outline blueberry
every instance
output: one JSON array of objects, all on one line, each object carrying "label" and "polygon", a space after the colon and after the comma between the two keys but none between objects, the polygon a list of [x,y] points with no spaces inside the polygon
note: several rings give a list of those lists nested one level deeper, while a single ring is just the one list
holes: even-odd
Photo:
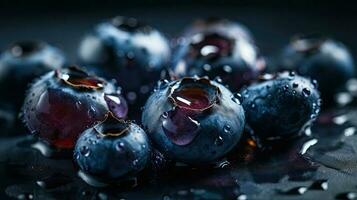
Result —
[{"label": "blueberry", "polygon": [[74,150],[74,159],[81,170],[90,175],[106,181],[114,181],[118,179],[134,176],[146,166],[150,156],[150,149],[147,137],[144,131],[137,125],[128,121],[120,120],[109,113],[109,114],[105,121],[95,126],[84,131],[78,140]]},{"label": "blueberry", "polygon": [[199,75],[200,76],[207,76],[212,79],[219,76],[225,84],[227,84],[232,90],[236,90],[256,79],[260,73],[265,67],[265,63],[259,55],[258,50],[250,36],[240,25],[229,21],[221,20],[223,21],[207,22],[200,22],[201,26],[196,25],[184,34],[173,56],[172,64],[174,73],[179,77]]},{"label": "blueberry", "polygon": [[262,142],[278,141],[289,140],[302,134],[304,129],[309,126],[319,113],[320,105],[320,98],[318,90],[312,81],[306,78],[296,75],[292,72],[285,72],[277,75],[273,79],[252,85],[245,89],[241,93],[242,103],[246,116],[246,122]]},{"label": "blueberry", "polygon": [[244,118],[244,111],[240,104],[239,99],[235,98],[229,90],[217,82],[204,78],[185,78],[171,82],[161,81],[153,94],[151,95],[146,104],[142,116],[142,122],[147,131],[149,136],[160,151],[172,159],[190,164],[200,164],[213,162],[225,155],[230,150],[236,145],[240,138],[245,123]]},{"label": "blueberry", "polygon": [[13,44],[0,55],[0,90],[3,94],[7,94],[1,96],[0,101],[12,108],[17,112],[19,111],[23,102],[25,92],[29,83],[37,77],[55,69],[61,68],[64,64],[65,60],[63,53],[58,49],[44,42],[36,41],[21,41]]},{"label": "blueberry", "polygon": [[288,46],[283,50],[279,65],[281,70],[294,70],[298,72],[298,74],[317,80],[323,101],[324,99],[324,105],[332,105],[334,100],[334,95],[345,86],[346,82],[355,75],[353,59],[349,51],[341,42],[328,38],[315,35],[306,35],[302,36],[296,36]]},{"label": "blueberry", "polygon": [[128,110],[126,102],[113,83],[108,82],[98,77],[89,74],[78,67],[70,66],[70,67],[50,72],[43,76],[32,85],[24,102],[23,111],[24,122],[32,133],[38,134],[39,138],[58,148],[73,148],[77,138],[82,131],[94,125],[105,118],[107,112],[111,111],[119,118],[124,118]]},{"label": "blueberry", "polygon": [[87,35],[81,42],[79,50],[79,56],[82,63],[86,66],[91,66],[108,78],[115,78],[118,82],[125,90],[129,103],[133,103],[135,107],[142,107],[156,81],[160,78],[160,74],[169,60],[170,54],[170,49],[168,41],[159,31],[150,26],[131,18],[119,17],[115,18],[97,25],[92,32]]}]

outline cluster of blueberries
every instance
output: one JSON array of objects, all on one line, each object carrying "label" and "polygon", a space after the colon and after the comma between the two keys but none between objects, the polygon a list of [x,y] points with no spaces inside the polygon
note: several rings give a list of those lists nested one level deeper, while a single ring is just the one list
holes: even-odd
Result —
[{"label": "cluster of blueberries", "polygon": [[[84,173],[108,181],[113,181],[135,176],[146,167],[152,158],[151,152],[158,151],[167,158],[190,165],[206,165],[220,160],[236,146],[244,134],[252,134],[258,144],[272,145],[276,142],[285,142],[304,135],[304,130],[311,125],[319,113],[320,107],[324,108],[334,104],[334,95],[344,88],[346,81],[354,76],[354,65],[351,55],[344,45],[332,39],[313,35],[295,37],[283,51],[274,68],[267,67],[265,60],[260,54],[251,33],[242,25],[228,20],[220,19],[196,20],[180,37],[169,42],[159,31],[132,18],[116,17],[98,25],[82,39],[79,49],[78,64],[83,67],[69,65],[62,53],[58,49],[43,42],[19,42],[14,44],[0,55],[0,88],[4,95],[0,97],[2,110],[11,110],[15,113],[19,112],[26,126],[32,134],[52,148],[67,150],[73,150],[75,162]],[[30,88],[25,92],[30,82]]]}]

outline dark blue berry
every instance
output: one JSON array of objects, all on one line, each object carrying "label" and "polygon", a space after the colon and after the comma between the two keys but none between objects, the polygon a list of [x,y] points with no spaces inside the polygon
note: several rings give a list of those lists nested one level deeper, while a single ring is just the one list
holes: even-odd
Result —
[{"label": "dark blue berry", "polygon": [[74,150],[74,159],[81,170],[85,173],[106,181],[113,181],[118,179],[127,178],[134,176],[146,166],[150,156],[150,149],[147,137],[144,131],[137,125],[128,121],[124,121],[117,118],[113,115],[109,113],[105,121],[95,126],[84,131],[78,140]]},{"label": "dark blue berry", "polygon": [[44,42],[36,41],[23,41],[14,43],[0,55],[0,92],[7,95],[1,95],[0,101],[5,104],[13,108],[17,113],[20,109],[24,99],[24,95],[28,84],[36,78],[52,70],[61,68],[64,64],[65,60],[63,53],[58,49]]},{"label": "dark blue berry", "polygon": [[23,108],[23,116],[25,123],[31,132],[38,134],[39,138],[58,148],[72,148],[81,132],[101,121],[105,118],[107,112],[111,111],[119,118],[124,118],[128,110],[126,102],[113,83],[108,82],[98,77],[91,75],[79,68],[72,66],[64,69],[50,72],[43,76],[33,84],[27,94]]},{"label": "dark blue berry", "polygon": [[310,80],[294,74],[285,72],[277,75],[271,80],[264,81],[264,82],[252,85],[242,91],[242,104],[245,111],[247,123],[254,132],[263,142],[286,140],[296,137],[302,134],[304,129],[311,124],[319,113],[320,105],[320,100],[319,93],[317,89]]},{"label": "dark blue berry", "polygon": [[248,33],[238,24],[223,20],[222,21],[208,22],[202,22],[187,31],[182,38],[173,56],[173,70],[176,75],[180,77],[187,76],[192,76],[196,75],[201,76],[207,76],[212,79],[218,76],[226,84],[233,90],[236,90],[256,79],[259,74],[265,67],[265,62],[259,57],[257,48]]},{"label": "dark blue berry", "polygon": [[307,35],[305,36],[301,36],[295,37],[292,41],[283,51],[280,59],[279,66],[280,70],[294,70],[298,72],[298,74],[317,80],[320,92],[325,105],[331,105],[333,104],[336,93],[343,89],[347,81],[351,78],[355,76],[354,62],[350,52],[341,42],[328,38],[320,37],[316,35]]},{"label": "dark blue berry", "polygon": [[125,90],[124,92],[129,102],[133,104],[135,109],[133,113],[141,111],[137,108],[141,108],[157,80],[160,80],[161,71],[165,68],[170,56],[170,49],[168,41],[159,31],[148,25],[142,23],[132,18],[116,17],[108,21],[98,24],[82,41],[80,45],[79,54],[80,59],[83,65],[94,69],[106,78],[115,78],[118,82]]},{"label": "dark blue berry", "polygon": [[243,109],[238,100],[236,100],[230,91],[219,83],[203,78],[185,78],[168,83],[155,90],[148,100],[144,108],[142,119],[143,125],[147,130],[150,137],[159,150],[174,160],[192,164],[199,164],[213,162],[222,157],[237,144],[241,136],[245,122]]}]

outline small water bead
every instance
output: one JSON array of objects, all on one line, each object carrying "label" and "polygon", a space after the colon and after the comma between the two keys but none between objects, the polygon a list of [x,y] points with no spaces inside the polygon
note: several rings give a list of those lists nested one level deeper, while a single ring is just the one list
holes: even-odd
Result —
[{"label": "small water bead", "polygon": [[309,189],[318,190],[322,190],[326,191],[328,188],[328,181],[325,179],[321,179],[323,180],[318,180],[314,181],[310,187],[309,188]]},{"label": "small water bead", "polygon": [[240,105],[242,100],[242,97],[240,93],[235,93],[232,95],[232,99],[231,97],[232,101],[233,101],[238,104]]},{"label": "small water bead", "polygon": [[215,141],[215,143],[214,141],[215,145],[219,146],[223,145],[224,141],[222,137],[220,136],[218,136]]},{"label": "small water bead", "polygon": [[214,78],[214,82],[215,81],[219,83],[222,83],[222,81],[221,77],[218,76]]},{"label": "small water bead", "polygon": [[315,88],[319,85],[318,84],[317,80],[313,79],[312,78],[311,82]]},{"label": "small water bead", "polygon": [[272,80],[274,77],[274,75],[267,73],[260,76],[261,81],[262,80]]},{"label": "small water bead", "polygon": [[305,97],[309,96],[311,93],[311,91],[307,88],[303,88],[302,92]]},{"label": "small water bead", "polygon": [[247,200],[248,199],[247,195],[243,194],[240,194],[237,198],[237,200]]},{"label": "small water bead", "polygon": [[127,103],[123,97],[121,95],[117,94],[105,94],[104,97],[105,100],[109,108],[109,109],[116,117],[121,118],[125,118],[128,112],[128,107]]},{"label": "small water bead", "polygon": [[350,128],[346,128],[344,131],[344,136],[348,137],[354,135],[356,132],[356,128],[354,127],[348,127]]},{"label": "small water bead", "polygon": [[344,92],[342,92],[337,94],[336,93],[335,98],[336,102],[341,106],[344,106],[352,102],[353,101],[353,97],[350,93]]},{"label": "small water bead", "polygon": [[203,68],[205,71],[210,71],[212,69],[211,65],[207,64],[205,64],[204,63]]},{"label": "small water bead", "polygon": [[293,76],[292,77],[296,75],[297,74],[293,71],[290,71],[289,74],[289,76]]},{"label": "small water bead", "polygon": [[224,64],[223,69],[226,73],[231,73],[232,71],[232,67],[228,65],[225,65]]},{"label": "small water bead", "polygon": [[200,123],[187,115],[186,111],[183,110],[179,108],[177,108],[173,110],[168,112],[168,116],[162,121],[162,127],[166,135],[174,144],[179,145],[186,145],[192,142],[197,135],[200,128]]},{"label": "small water bead", "polygon": [[333,122],[336,124],[341,125],[347,122],[348,121],[348,117],[345,115],[339,115],[341,116],[337,116],[333,118]]},{"label": "small water bead", "polygon": [[224,124],[223,131],[226,133],[230,133],[231,129],[231,126],[227,124],[225,126]]},{"label": "small water bead", "polygon": [[17,197],[17,199],[22,200],[30,200],[34,199],[34,195],[31,193],[22,193],[24,194],[19,194]]},{"label": "small water bead", "polygon": [[90,151],[88,147],[87,146],[83,146],[80,148],[80,152],[83,156],[88,157],[90,155]]},{"label": "small water bead", "polygon": [[284,90],[288,90],[289,89],[289,85],[284,85]]},{"label": "small water bead", "polygon": [[304,186],[298,186],[300,187],[296,187],[283,192],[282,192],[283,194],[292,195],[302,195],[308,191],[308,188]]},{"label": "small water bead", "polygon": [[294,87],[292,88],[296,88],[300,85],[299,84],[294,82],[292,85]]},{"label": "small water bead", "polygon": [[344,193],[341,193],[337,195],[336,194],[336,199],[347,200],[352,200],[357,199],[357,193],[353,192],[348,192]]}]

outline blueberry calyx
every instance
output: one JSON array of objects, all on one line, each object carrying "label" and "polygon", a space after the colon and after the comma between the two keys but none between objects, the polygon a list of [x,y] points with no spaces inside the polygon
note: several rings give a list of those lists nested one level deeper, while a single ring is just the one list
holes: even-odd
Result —
[{"label": "blueberry calyx", "polygon": [[187,77],[179,81],[175,84],[170,86],[170,93],[168,97],[174,106],[187,110],[194,111],[198,112],[208,110],[214,106],[214,104],[220,103],[219,102],[220,91],[219,88],[211,84],[209,79],[205,78],[188,78]]},{"label": "blueberry calyx", "polygon": [[76,66],[69,66],[68,68],[61,70],[56,70],[56,76],[65,83],[71,86],[76,88],[97,89],[101,89],[103,88],[104,80],[97,78],[99,77],[89,75],[87,72]]},{"label": "blueberry calyx", "polygon": [[129,123],[125,121],[122,119],[117,118],[112,112],[108,112],[103,122],[94,127],[94,130],[100,135],[106,137],[115,137],[123,135],[127,133],[129,129]]},{"label": "blueberry calyx", "polygon": [[199,33],[192,37],[191,50],[191,54],[195,57],[204,57],[210,60],[214,60],[219,58],[222,57],[229,56],[231,55],[234,48],[234,40],[222,35],[217,33],[213,33],[205,34]]}]

